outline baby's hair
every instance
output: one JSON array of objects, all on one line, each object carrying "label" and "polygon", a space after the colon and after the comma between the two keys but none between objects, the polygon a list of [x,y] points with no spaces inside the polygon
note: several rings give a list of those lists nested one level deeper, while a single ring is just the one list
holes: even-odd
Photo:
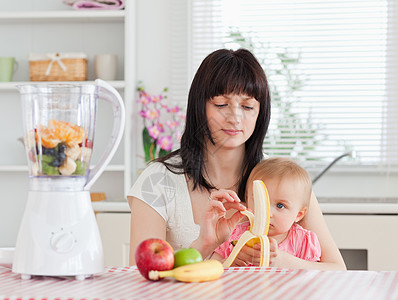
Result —
[{"label": "baby's hair", "polygon": [[279,179],[286,178],[292,178],[297,180],[303,185],[306,196],[306,201],[305,205],[308,207],[312,191],[312,183],[309,175],[307,171],[292,160],[287,158],[278,157],[274,157],[263,160],[255,166],[250,175],[248,181],[250,182],[256,180],[264,180],[267,178],[275,178]]}]

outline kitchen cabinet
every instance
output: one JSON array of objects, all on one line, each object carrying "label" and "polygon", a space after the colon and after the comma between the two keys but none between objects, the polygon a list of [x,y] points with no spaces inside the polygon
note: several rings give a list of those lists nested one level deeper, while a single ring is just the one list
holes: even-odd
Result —
[{"label": "kitchen cabinet", "polygon": [[[91,191],[105,193],[108,201],[125,201],[125,196],[132,183],[132,170],[135,170],[135,162],[130,158],[135,157],[135,149],[132,145],[133,134],[132,127],[133,103],[135,96],[135,0],[126,1],[126,10],[77,11],[59,1],[47,0],[38,1],[28,0],[3,2],[0,14],[0,36],[1,42],[0,56],[14,56],[18,63],[18,68],[14,75],[12,82],[0,82],[0,141],[0,247],[14,246],[28,191],[28,176],[23,145],[18,139],[23,136],[19,94],[16,85],[29,83],[29,70],[28,57],[29,53],[72,52],[82,52],[87,54],[88,68],[87,82],[91,83],[95,80],[93,60],[96,54],[112,53],[118,55],[118,69],[116,81],[108,82],[118,90],[125,102],[126,112],[126,124],[124,137],[114,157]],[[105,101],[99,103],[92,161],[93,165],[99,159],[111,133],[113,117]]]},{"label": "kitchen cabinet", "polygon": [[130,227],[130,213],[106,212],[96,213],[97,221],[103,246],[105,266],[129,266]]},{"label": "kitchen cabinet", "polygon": [[[396,228],[398,228],[398,215],[344,214],[332,214],[326,213],[324,216],[329,229],[338,247],[341,251],[348,267],[355,270],[370,270],[377,271],[398,270],[398,241],[396,238]],[[97,206],[101,211],[97,213],[97,220],[104,248],[105,261],[105,265],[120,266],[127,266],[129,258],[130,228],[130,215],[128,205],[114,205],[110,204],[111,208]],[[120,210],[117,212],[105,212],[108,210]]]},{"label": "kitchen cabinet", "polygon": [[[368,270],[382,271],[389,270],[398,270],[398,241],[397,237],[398,219],[398,215],[353,215],[349,214],[339,215],[331,215],[324,215],[330,231],[339,249],[343,250],[350,250],[351,259],[357,259],[359,258],[367,260],[364,262]],[[349,257],[345,257],[347,265],[349,264]],[[361,253],[365,253],[364,257]]]}]

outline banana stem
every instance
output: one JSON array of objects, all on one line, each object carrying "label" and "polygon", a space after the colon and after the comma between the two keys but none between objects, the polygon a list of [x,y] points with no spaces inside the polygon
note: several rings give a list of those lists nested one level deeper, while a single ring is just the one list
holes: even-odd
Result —
[{"label": "banana stem", "polygon": [[158,271],[158,275],[160,278],[169,277],[174,277],[174,274],[173,270],[169,270],[165,271]]},{"label": "banana stem", "polygon": [[148,274],[149,279],[152,280],[156,281],[162,279],[160,278],[169,277],[174,277],[174,275],[173,270],[163,271],[150,270]]}]

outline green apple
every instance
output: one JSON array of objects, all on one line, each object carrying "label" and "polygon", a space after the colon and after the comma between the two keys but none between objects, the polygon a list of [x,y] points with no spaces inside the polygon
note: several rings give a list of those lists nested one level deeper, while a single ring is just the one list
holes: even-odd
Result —
[{"label": "green apple", "polygon": [[185,265],[200,262],[203,260],[201,255],[199,251],[193,248],[183,248],[176,250],[174,253],[174,268]]}]

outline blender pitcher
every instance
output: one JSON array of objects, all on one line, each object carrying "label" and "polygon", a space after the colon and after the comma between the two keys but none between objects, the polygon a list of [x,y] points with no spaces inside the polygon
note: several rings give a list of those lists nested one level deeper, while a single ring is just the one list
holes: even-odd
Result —
[{"label": "blender pitcher", "polygon": [[[13,272],[20,273],[22,278],[29,279],[31,275],[54,276],[75,276],[79,280],[103,271],[103,253],[101,240],[91,203],[89,189],[111,160],[122,138],[125,121],[125,113],[123,101],[117,91],[104,81],[97,79],[94,84],[31,84],[17,86],[21,94],[24,128],[24,141],[29,173],[29,190],[27,203],[18,234],[13,264]],[[112,133],[106,149],[94,168],[90,168],[90,160],[94,143],[95,125],[98,99],[105,100],[112,104],[114,120]]]}]

